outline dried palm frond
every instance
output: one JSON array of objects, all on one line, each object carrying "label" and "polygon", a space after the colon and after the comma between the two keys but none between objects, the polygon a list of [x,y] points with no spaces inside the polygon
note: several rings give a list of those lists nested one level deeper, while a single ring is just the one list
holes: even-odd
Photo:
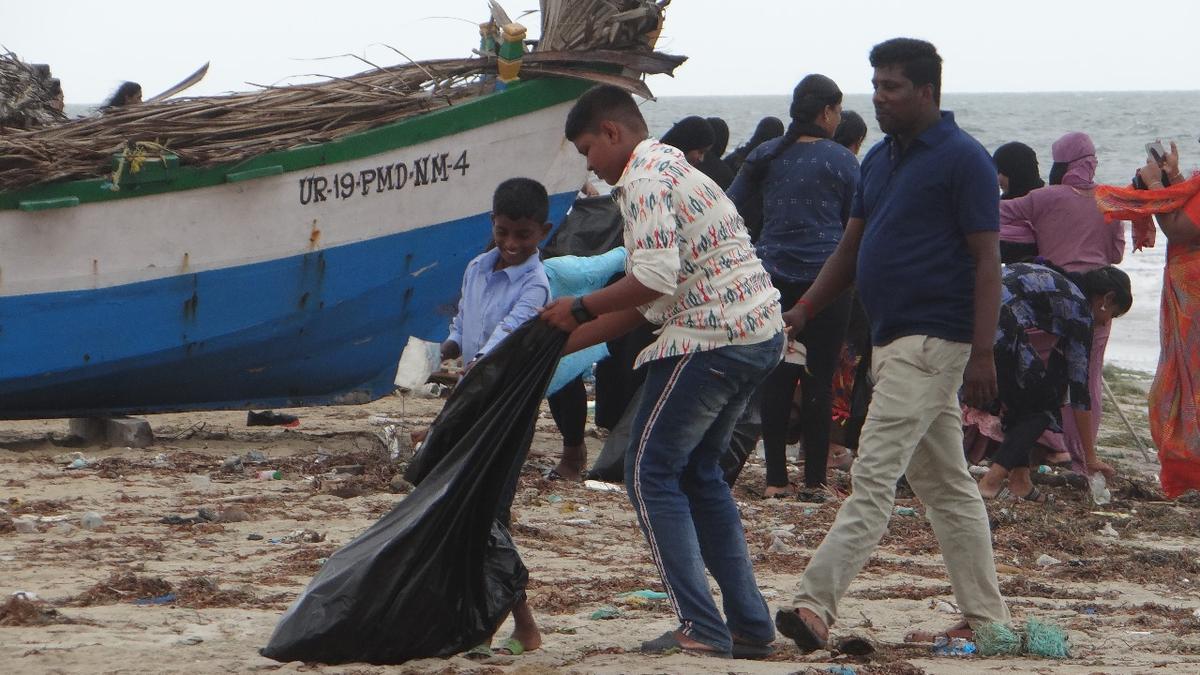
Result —
[{"label": "dried palm frond", "polygon": [[[221,96],[184,98],[112,109],[102,114],[36,130],[13,130],[0,134],[0,190],[11,190],[52,181],[99,177],[111,172],[113,156],[136,144],[157,144],[177,155],[182,165],[203,167],[240,162],[268,152],[321,143],[442,108],[491,92],[497,63],[495,57],[431,60],[369,70],[357,75],[304,85],[264,87],[259,91]],[[685,58],[652,52],[644,44],[637,48],[600,42],[589,50],[548,50],[525,55],[522,80],[541,76],[570,77],[614,84],[644,97],[652,96],[639,75],[672,72]],[[578,23],[591,4],[585,0],[573,7],[554,8],[559,20]],[[613,7],[628,5],[630,0],[610,0]],[[544,7],[556,4],[553,0],[544,0]]]},{"label": "dried palm frond", "polygon": [[57,82],[50,75],[50,67],[40,64],[26,64],[10,51],[0,52],[0,128],[8,127],[22,129],[35,128],[64,121],[66,117],[53,104],[55,93],[52,86]]},{"label": "dried palm frond", "polygon": [[645,37],[655,32],[661,23],[663,9],[671,0],[552,0],[542,0],[542,31],[538,46],[539,51],[560,51],[587,50],[601,48],[624,49],[648,48],[653,45]]}]

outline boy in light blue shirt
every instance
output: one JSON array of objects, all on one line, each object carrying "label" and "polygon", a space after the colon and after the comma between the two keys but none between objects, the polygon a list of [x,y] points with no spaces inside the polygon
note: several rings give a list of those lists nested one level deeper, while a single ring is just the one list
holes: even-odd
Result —
[{"label": "boy in light blue shirt", "polygon": [[494,193],[492,218],[494,247],[471,261],[464,275],[458,311],[451,323],[449,335],[440,347],[443,360],[462,356],[466,368],[499,344],[508,334],[537,314],[550,300],[549,282],[538,254],[538,244],[549,233],[551,226],[547,221],[549,205],[547,192],[539,182],[526,178],[512,178],[501,183]]}]

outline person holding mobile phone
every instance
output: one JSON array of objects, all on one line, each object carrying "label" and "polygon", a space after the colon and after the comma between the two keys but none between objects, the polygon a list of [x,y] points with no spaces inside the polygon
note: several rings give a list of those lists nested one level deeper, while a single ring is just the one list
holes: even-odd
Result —
[{"label": "person holding mobile phone", "polygon": [[[1029,228],[1041,258],[1070,272],[1083,272],[1121,263],[1125,249],[1124,223],[1119,220],[1108,222],[1096,206],[1094,178],[1098,162],[1093,142],[1086,133],[1070,131],[1053,144],[1049,186],[1032,191],[1024,197],[1002,201],[1000,207],[1001,229]],[[1101,419],[1102,389],[1102,371],[1110,326],[1096,326],[1089,361],[1089,378],[1092,437],[1098,432]],[[1054,451],[1068,451],[1075,469],[1083,471],[1086,464],[1082,439],[1072,414],[1063,408],[1063,434],[1047,432],[1038,442]],[[1049,335],[1035,333],[1031,341],[1045,359],[1055,342]]]},{"label": "person holding mobile phone", "polygon": [[1166,268],[1163,280],[1160,331],[1161,355],[1149,397],[1149,427],[1159,454],[1161,485],[1166,496],[1173,499],[1189,490],[1200,490],[1200,349],[1200,180],[1200,173],[1187,176],[1180,170],[1178,147],[1171,141],[1169,151],[1162,152],[1160,161],[1149,150],[1146,164],[1137,171],[1146,189],[1101,185],[1097,190],[1097,204],[1109,219],[1134,219],[1154,217],[1167,239]]}]

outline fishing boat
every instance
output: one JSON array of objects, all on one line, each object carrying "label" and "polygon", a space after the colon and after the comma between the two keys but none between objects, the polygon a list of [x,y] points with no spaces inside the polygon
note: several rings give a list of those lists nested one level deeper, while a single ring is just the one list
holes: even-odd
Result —
[{"label": "fishing boat", "polygon": [[[538,179],[549,189],[552,223],[561,220],[585,177],[585,163],[561,132],[571,102],[596,81],[618,82],[641,92],[645,72],[668,72],[682,60],[646,48],[626,48],[609,39],[580,48],[546,44],[548,34],[562,34],[581,17],[543,3],[542,44],[526,53],[523,31],[496,20],[483,25],[479,56],[373,70],[355,77],[239,95],[163,102],[41,130],[0,136],[0,419],[105,416],[153,412],[363,403],[390,393],[406,337],[441,340],[453,313],[465,265],[490,242],[490,199],[496,184],[517,174]],[[47,148],[70,148],[85,136],[95,139],[73,164],[61,155],[46,160]],[[625,11],[662,12],[653,2],[632,1],[606,4]],[[300,129],[291,118],[305,114],[316,120]]]}]

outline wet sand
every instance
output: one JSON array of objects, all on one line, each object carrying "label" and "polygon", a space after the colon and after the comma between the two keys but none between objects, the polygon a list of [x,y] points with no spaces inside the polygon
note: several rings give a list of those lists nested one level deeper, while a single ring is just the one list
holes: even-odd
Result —
[{"label": "wet sand", "polygon": [[[257,655],[280,615],[327,557],[404,497],[388,490],[396,467],[388,462],[377,433],[386,417],[412,428],[429,423],[441,403],[435,399],[388,397],[368,405],[291,410],[303,420],[297,429],[246,427],[244,411],[148,416],[159,440],[147,450],[60,447],[65,420],[0,423],[0,509],[0,599],[20,590],[37,595],[38,603],[0,608],[0,673],[311,671],[325,673],[822,673],[829,665],[844,665],[859,673],[979,672],[1114,673],[1200,671],[1200,542],[1200,503],[1163,503],[1155,488],[1154,465],[1143,461],[1114,411],[1106,407],[1102,456],[1118,463],[1126,480],[1116,481],[1114,503],[1098,509],[1073,487],[1051,485],[1057,504],[990,503],[1002,586],[1017,620],[1035,617],[1064,626],[1072,639],[1070,659],[934,657],[927,648],[900,642],[910,628],[944,628],[958,620],[935,540],[919,501],[903,494],[896,504],[918,514],[894,516],[881,546],[852,586],[833,636],[857,635],[872,639],[878,650],[870,659],[820,652],[802,657],[785,639],[768,662],[727,661],[684,655],[648,657],[636,653],[639,643],[675,626],[667,602],[618,599],[623,592],[661,587],[624,493],[601,493],[540,476],[556,459],[560,439],[545,411],[514,503],[515,537],[531,575],[530,599],[544,634],[542,649],[516,657],[428,659],[397,666],[280,664]],[[798,576],[835,515],[837,504],[758,499],[765,478],[761,460],[752,458],[735,490],[760,584],[773,610],[787,605]],[[1127,377],[1117,388],[1125,410],[1145,436],[1144,384]],[[226,456],[262,452],[268,461],[231,471],[221,468]],[[68,470],[63,455],[77,450],[95,461],[89,468]],[[195,517],[201,508],[218,520],[170,525],[159,521],[165,516]],[[39,518],[36,533],[13,532],[8,518]],[[81,529],[79,516],[93,510],[106,523],[98,530]],[[280,469],[283,480],[257,480],[255,471]],[[1035,562],[1044,554],[1063,562],[1043,568]],[[589,454],[595,458],[603,441],[588,437]],[[616,618],[592,619],[595,611],[615,609]],[[837,473],[834,484],[848,486],[848,475]],[[165,604],[134,604],[168,595]],[[1107,522],[1118,536],[1098,535]]]}]

